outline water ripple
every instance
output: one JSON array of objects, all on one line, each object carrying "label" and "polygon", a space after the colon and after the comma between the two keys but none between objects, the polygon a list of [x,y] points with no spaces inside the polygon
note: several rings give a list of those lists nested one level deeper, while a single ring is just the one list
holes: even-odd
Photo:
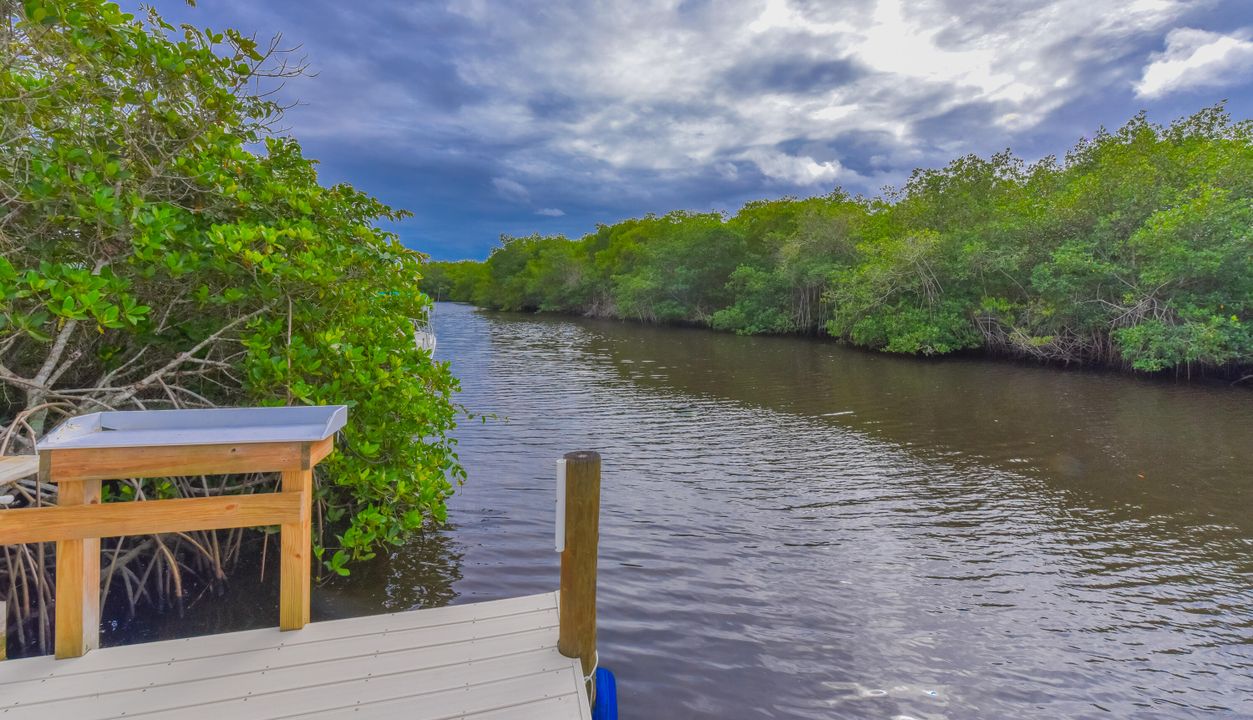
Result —
[{"label": "water ripple", "polygon": [[[461,602],[548,591],[556,586],[557,557],[551,550],[553,461],[569,449],[593,448],[604,455],[600,595],[601,657],[619,676],[623,717],[864,718],[1253,717],[1253,526],[1248,517],[1253,419],[1247,397],[1111,377],[978,362],[921,363],[859,353],[820,343],[726,336],[625,325],[486,314],[444,303],[436,313],[440,356],[451,359],[469,407],[508,419],[463,427],[457,434],[470,480],[453,502],[445,538],[460,560],[452,584]],[[415,556],[450,549],[430,542],[402,549],[386,567],[387,584],[400,587],[425,581],[411,574]]]}]

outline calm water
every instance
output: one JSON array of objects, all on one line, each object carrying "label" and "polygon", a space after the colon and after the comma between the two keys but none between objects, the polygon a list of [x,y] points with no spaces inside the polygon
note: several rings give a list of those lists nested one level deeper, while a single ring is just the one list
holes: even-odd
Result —
[{"label": "calm water", "polygon": [[[508,419],[465,426],[457,432],[470,479],[450,506],[451,526],[355,573],[349,582],[315,590],[315,618],[484,600],[554,590],[558,558],[552,550],[553,463],[565,450],[596,449],[604,455],[600,592],[601,659],[618,674],[623,718],[1134,718],[1253,717],[1253,393],[1222,387],[1185,386],[984,361],[914,362],[800,339],[754,338],[589,321],[485,313],[443,303],[435,315],[440,357],[451,360],[467,406]],[[211,626],[238,625],[239,613],[217,603]]]}]

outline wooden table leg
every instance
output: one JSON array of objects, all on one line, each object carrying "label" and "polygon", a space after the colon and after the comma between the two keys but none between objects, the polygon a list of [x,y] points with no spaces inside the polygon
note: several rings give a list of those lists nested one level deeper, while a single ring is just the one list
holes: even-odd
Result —
[{"label": "wooden table leg", "polygon": [[293,630],[301,628],[310,621],[310,593],[312,552],[311,541],[311,510],[313,469],[291,470],[282,472],[282,493],[302,493],[301,522],[281,525],[280,596],[280,630]]},{"label": "wooden table leg", "polygon": [[[55,628],[55,654],[57,658],[69,658],[82,656],[98,646],[100,617],[100,538],[57,541],[56,548]],[[58,483],[58,504],[62,506],[99,504],[101,497],[101,480],[73,480]]]}]

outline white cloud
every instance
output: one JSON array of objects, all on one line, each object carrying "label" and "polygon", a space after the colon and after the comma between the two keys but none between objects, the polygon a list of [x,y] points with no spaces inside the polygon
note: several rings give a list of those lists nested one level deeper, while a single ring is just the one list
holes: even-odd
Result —
[{"label": "white cloud", "polygon": [[747,27],[755,34],[773,29],[782,29],[799,31],[819,35],[827,35],[835,33],[853,31],[853,26],[844,22],[815,22],[796,9],[786,0],[767,0],[766,5],[759,16]]},{"label": "white cloud", "polygon": [[1167,34],[1165,51],[1152,56],[1150,63],[1144,67],[1141,79],[1135,86],[1137,95],[1146,98],[1157,98],[1174,92],[1200,87],[1219,86],[1247,81],[1247,74],[1253,67],[1253,45],[1246,32],[1228,35],[1191,28],[1177,28]]},{"label": "white cloud", "polygon": [[529,201],[530,194],[526,187],[520,183],[511,179],[500,177],[492,178],[492,184],[500,195],[509,200],[522,203]]},{"label": "white cloud", "polygon": [[566,214],[564,211],[558,208],[540,208],[535,211],[536,215],[551,217],[561,217]]},{"label": "white cloud", "polygon": [[[715,3],[642,0],[590,4],[582,0],[551,0],[542,4],[453,0],[448,3],[404,3],[404,14],[356,13],[346,27],[317,25],[320,39],[288,24],[313,21],[304,15],[283,13],[273,21],[306,46],[319,77],[299,85],[302,104],[290,116],[298,136],[386,149],[390,157],[420,157],[423,168],[465,168],[464,177],[488,177],[495,194],[532,212],[542,196],[588,205],[640,205],[640,197],[685,204],[675,187],[749,193],[762,174],[773,183],[809,187],[842,183],[873,192],[870,182],[903,180],[911,167],[943,163],[956,154],[1014,145],[1066,103],[1122,87],[1142,71],[1135,59],[1143,46],[1198,12],[1197,0],[1126,0],[1117,4],[1090,0],[1021,0],[975,3],[964,0],[861,0],[833,3],[804,0],[719,0]],[[1143,98],[1214,79],[1246,53],[1245,37],[1175,29],[1136,87]],[[429,42],[416,52],[415,37]]]},{"label": "white cloud", "polygon": [[819,162],[808,156],[792,155],[765,148],[756,148],[744,153],[741,157],[754,163],[763,174],[770,179],[805,187],[835,182],[842,174],[842,169],[838,161]]},{"label": "white cloud", "polygon": [[[559,1],[547,5],[542,20],[512,13],[468,13],[495,47],[510,49],[507,55],[463,56],[456,59],[459,74],[494,98],[556,94],[581,100],[577,111],[546,118],[519,111],[502,100],[468,106],[456,118],[457,126],[484,128],[492,136],[541,139],[511,152],[504,162],[526,181],[519,168],[541,166],[543,158],[572,157],[606,168],[597,180],[611,183],[626,170],[662,174],[673,179],[711,172],[727,179],[726,162],[749,160],[772,180],[808,186],[855,178],[840,161],[840,148],[818,154],[794,149],[849,133],[877,133],[902,146],[929,146],[935,151],[921,162],[943,162],[954,147],[969,148],[974,137],[954,120],[951,135],[938,136],[917,126],[944,113],[978,107],[987,125],[1009,134],[1035,127],[1056,108],[1093,88],[1084,76],[1086,64],[1107,62],[1116,47],[1164,30],[1190,7],[1188,0],[1138,0],[1116,13],[1090,0],[1023,0],[1011,9],[999,5],[975,6],[944,0],[884,0],[833,7],[790,0],[728,0],[686,17],[671,0],[603,5],[596,13]],[[742,84],[744,68],[768,67],[785,59],[803,68],[845,62],[850,76],[824,85]],[[561,43],[532,40],[576,25],[581,31],[561,33]]]}]

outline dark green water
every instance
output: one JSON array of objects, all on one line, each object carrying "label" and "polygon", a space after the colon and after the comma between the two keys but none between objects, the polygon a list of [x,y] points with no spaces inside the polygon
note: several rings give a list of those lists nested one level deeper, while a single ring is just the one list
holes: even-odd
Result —
[{"label": "dark green water", "polygon": [[[451,526],[315,593],[315,619],[548,592],[557,586],[557,557],[552,551],[553,461],[569,449],[597,449],[604,457],[600,598],[602,663],[618,673],[623,718],[1253,718],[1253,393],[1221,386],[1178,385],[1124,377],[972,360],[919,361],[869,354],[802,339],[756,338],[568,319],[483,313],[442,303],[437,312],[438,356],[452,361],[469,407],[509,418],[458,431],[470,480],[451,505]],[[199,602],[191,614],[205,631],[270,624],[270,598],[250,591],[247,597]]]}]

